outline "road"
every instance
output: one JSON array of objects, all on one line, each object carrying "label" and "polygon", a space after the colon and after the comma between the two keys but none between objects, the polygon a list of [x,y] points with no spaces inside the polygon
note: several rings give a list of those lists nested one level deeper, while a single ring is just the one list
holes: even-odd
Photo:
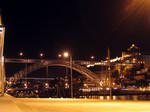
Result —
[{"label": "road", "polygon": [[40,98],[14,98],[7,95],[4,95],[6,96],[0,98],[0,112],[150,112],[150,101],[131,101],[123,100],[108,100],[90,99],[58,99]]}]

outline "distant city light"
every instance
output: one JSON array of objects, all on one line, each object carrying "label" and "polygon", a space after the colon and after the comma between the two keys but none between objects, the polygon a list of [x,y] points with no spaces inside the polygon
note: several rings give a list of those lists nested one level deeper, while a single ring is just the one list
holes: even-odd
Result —
[{"label": "distant city light", "polygon": [[57,56],[60,58],[63,56],[60,54]]},{"label": "distant city light", "polygon": [[91,55],[91,59],[94,59],[96,57],[92,56]]},{"label": "distant city light", "polygon": [[45,55],[42,53],[40,53],[40,57],[43,57]]},{"label": "distant city light", "polygon": [[24,84],[25,88],[27,88],[27,83]]},{"label": "distant city light", "polygon": [[49,83],[45,83],[45,88],[49,88]]},{"label": "distant city light", "polygon": [[21,52],[20,51],[19,56],[23,56],[23,52]]}]

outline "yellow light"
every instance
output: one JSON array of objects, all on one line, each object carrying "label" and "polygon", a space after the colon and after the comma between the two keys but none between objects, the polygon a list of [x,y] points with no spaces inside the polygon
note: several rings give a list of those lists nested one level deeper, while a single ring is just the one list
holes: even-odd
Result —
[{"label": "yellow light", "polygon": [[45,86],[48,86],[50,84],[46,83],[45,82]]},{"label": "yellow light", "polygon": [[150,18],[150,12],[149,14],[150,8],[150,0],[129,0],[127,6],[126,7],[126,11],[130,11],[127,13],[132,14],[136,14],[136,16],[140,16],[137,18],[143,17],[147,18],[148,22]]},{"label": "yellow light", "polygon": [[69,57],[69,53],[68,52],[64,52],[63,56],[64,54],[64,57]]}]

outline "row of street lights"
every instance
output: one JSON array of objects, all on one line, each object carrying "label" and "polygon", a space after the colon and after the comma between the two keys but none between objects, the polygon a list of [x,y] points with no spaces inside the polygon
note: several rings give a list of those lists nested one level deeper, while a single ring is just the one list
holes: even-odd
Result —
[{"label": "row of street lights", "polygon": [[[71,53],[67,52],[62,53],[64,54],[59,54],[58,57],[61,58],[59,57],[69,58],[70,70],[70,75],[71,79],[70,77],[71,85],[70,83],[71,87],[70,86],[71,90],[71,92],[70,90],[71,94],[71,98],[73,98],[73,82],[72,69],[72,64],[73,60],[72,62],[72,57]],[[25,63],[25,72],[27,72],[27,63]],[[48,74],[48,67],[46,67],[46,78]],[[23,52],[20,52],[19,55],[21,57],[23,57],[24,53],[23,55]],[[42,53],[40,53],[40,57],[43,57],[45,55]],[[27,84],[27,79],[26,82]]]},{"label": "row of street lights", "polygon": [[[68,58],[70,56],[69,52],[64,52],[63,54],[59,54],[58,56],[59,58],[63,57]],[[19,52],[19,56],[22,57],[24,56],[24,53],[23,52]],[[44,53],[40,53],[39,56],[39,57],[43,58],[41,57],[44,57]],[[95,56],[93,55],[89,57],[91,58],[89,59],[94,60],[95,58]]]},{"label": "row of street lights", "polygon": [[[63,52],[63,53],[58,55],[59,58],[64,57],[65,58],[69,58],[70,73],[70,83],[71,81],[70,86],[70,88],[71,92],[70,90],[71,94],[71,98],[73,98],[73,81],[72,66],[73,62],[72,58],[72,54],[68,52]],[[110,73],[111,75],[110,70],[110,52],[108,48],[108,62],[109,68],[108,66],[109,75],[110,85],[109,83],[110,87],[110,98],[112,96],[111,85],[111,77]],[[46,79],[48,76],[48,65],[46,68]],[[24,55],[22,51],[21,53],[20,51],[19,56],[23,57],[23,55]],[[26,71],[27,67],[27,63],[25,63],[25,72],[27,72],[27,69]],[[45,55],[42,53],[41,52],[39,56],[42,57]],[[95,57],[93,56],[91,56],[92,61]],[[26,81],[27,83],[27,80]]]},{"label": "row of street lights", "polygon": [[[58,55],[59,58],[64,57],[65,58],[69,58],[70,72],[70,86],[71,98],[73,98],[73,80],[72,67],[73,62],[72,58],[72,54],[68,52],[63,52],[63,53]],[[48,76],[48,65],[46,68],[46,79]],[[21,57],[23,57],[24,54],[22,53],[24,52],[20,52],[19,55]],[[38,55],[42,58],[44,55],[45,54],[41,53]],[[27,67],[27,63],[25,63],[25,72],[27,72],[27,69],[26,71]],[[94,60],[95,56],[91,56],[91,59]],[[27,83],[27,80],[26,81]]]},{"label": "row of street lights", "polygon": [[[22,57],[24,56],[24,53],[23,52],[19,52],[19,56]],[[40,53],[39,56],[42,57],[44,56],[44,53]]]}]

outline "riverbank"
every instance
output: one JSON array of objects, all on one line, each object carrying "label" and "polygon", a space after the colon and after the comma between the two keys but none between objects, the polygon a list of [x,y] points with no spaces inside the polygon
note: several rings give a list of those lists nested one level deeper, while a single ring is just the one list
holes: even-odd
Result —
[{"label": "riverbank", "polygon": [[54,98],[15,98],[5,95],[5,96],[0,98],[0,112],[71,112],[69,111],[74,112],[134,112],[132,111],[139,112],[147,112],[150,110],[150,106],[148,106],[150,103],[149,101],[142,101],[116,100],[109,100],[91,99],[72,99]]}]

